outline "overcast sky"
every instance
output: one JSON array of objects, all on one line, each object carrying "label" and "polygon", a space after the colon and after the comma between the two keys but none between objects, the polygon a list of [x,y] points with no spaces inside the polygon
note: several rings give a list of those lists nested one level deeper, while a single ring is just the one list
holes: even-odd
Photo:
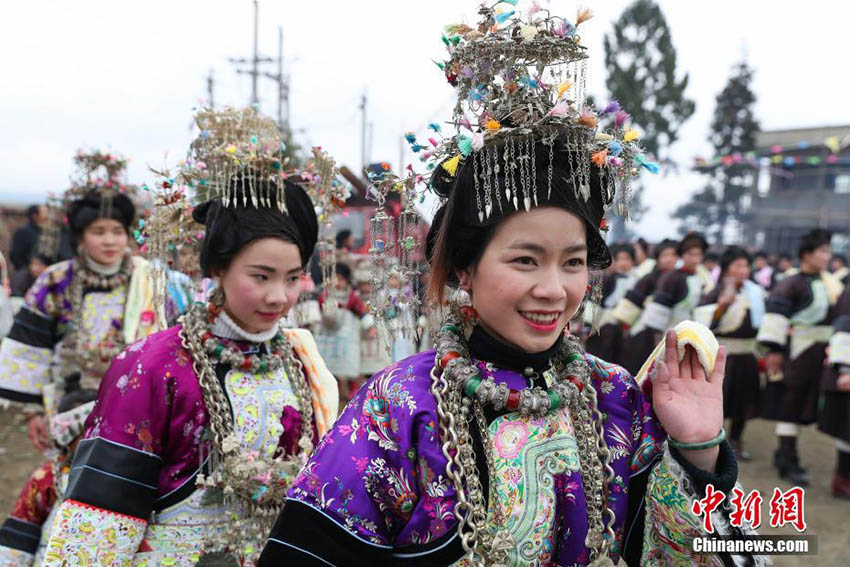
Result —
[{"label": "overcast sky", "polygon": [[[30,202],[67,187],[74,153],[80,147],[112,148],[130,157],[129,182],[152,181],[147,164],[157,167],[183,157],[190,137],[192,109],[206,97],[206,75],[215,73],[215,104],[245,105],[250,97],[250,78],[236,73],[228,58],[251,55],[253,11],[251,0],[128,0],[24,1],[2,0],[0,39],[0,202]],[[359,99],[364,90],[368,96],[368,120],[374,124],[371,159],[399,163],[399,137],[407,130],[422,130],[429,121],[449,119],[454,93],[431,60],[443,58],[442,25],[458,22],[475,23],[478,2],[458,0],[412,0],[326,1],[260,0],[259,44],[262,55],[277,56],[277,26],[284,26],[285,71],[292,76],[291,121],[301,145],[321,145],[344,163],[356,168],[361,160]],[[697,102],[697,112],[683,128],[672,155],[687,169],[694,155],[711,155],[706,137],[716,94],[723,87],[731,68],[745,53],[756,72],[757,113],[764,129],[788,128],[850,123],[850,107],[845,102],[850,82],[843,57],[850,3],[824,0],[795,1],[717,0],[710,2],[662,0],[660,4],[668,22],[678,54],[679,73],[691,73],[687,94]],[[646,179],[651,210],[635,229],[652,240],[675,233],[668,214],[702,183],[698,175],[687,173]],[[628,2],[608,0],[584,2],[596,15],[580,29],[583,43],[590,48],[590,91],[600,99],[606,98],[602,39]],[[269,79],[261,79],[261,107],[265,113],[276,114],[276,87]],[[552,11],[574,19],[577,2],[552,0]]]}]

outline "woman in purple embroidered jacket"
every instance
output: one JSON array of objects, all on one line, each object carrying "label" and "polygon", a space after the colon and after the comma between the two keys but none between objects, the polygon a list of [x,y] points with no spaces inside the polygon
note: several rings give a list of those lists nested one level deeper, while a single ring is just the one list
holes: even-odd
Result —
[{"label": "woman in purple embroidered jacket", "polygon": [[127,161],[113,153],[93,152],[76,155],[80,178],[66,193],[68,223],[78,254],[76,258],[52,265],[36,280],[25,296],[25,303],[16,316],[12,330],[0,347],[0,406],[5,402],[21,403],[30,414],[29,433],[34,444],[42,450],[48,447],[49,439],[47,425],[65,391],[67,378],[74,375],[82,387],[96,390],[112,359],[128,344],[151,333],[165,328],[165,311],[154,306],[149,262],[130,253],[128,234],[137,212],[130,196],[135,188],[123,184],[121,177]]},{"label": "woman in purple embroidered jacket", "polygon": [[[619,167],[642,157],[619,133],[594,135],[595,119],[564,107],[552,114],[554,92],[538,88],[501,89],[501,76],[530,80],[555,59],[560,62],[577,59],[575,43],[551,34],[552,19],[510,20],[494,26],[496,14],[484,6],[480,32],[463,26],[449,27],[451,58],[444,67],[460,88],[499,89],[499,95],[466,112],[484,112],[478,147],[467,147],[465,134],[445,142],[430,186],[446,200],[435,216],[428,240],[430,300],[441,305],[448,284],[458,304],[443,320],[434,348],[396,363],[371,378],[354,397],[294,483],[260,560],[260,567],[292,565],[611,565],[623,556],[632,564],[721,564],[718,557],[692,555],[690,542],[701,533],[700,520],[688,510],[709,481],[721,491],[732,490],[737,473],[733,452],[721,439],[723,354],[708,377],[689,349],[680,365],[676,357],[675,332],[667,336],[669,359],[654,373],[652,402],[625,371],[587,354],[566,327],[588,293],[589,270],[603,270],[612,260],[599,230],[604,211],[630,170]],[[595,152],[608,150],[614,142],[618,158],[612,162]],[[665,448],[668,433],[685,449]],[[499,68],[499,80],[487,73]]]},{"label": "woman in purple embroidered jacket", "polygon": [[[197,119],[203,135],[240,165],[231,169],[216,163],[218,154],[205,155],[206,170],[213,172],[205,186],[218,192],[217,197],[194,208],[193,217],[206,227],[199,260],[204,275],[219,280],[208,303],[195,303],[176,326],[132,345],[119,355],[107,373],[72,467],[65,501],[58,511],[44,564],[57,567],[73,556],[80,564],[114,566],[225,564],[252,565],[279,510],[285,490],[306,460],[306,456],[337,415],[337,386],[326,369],[308,330],[282,329],[278,323],[297,301],[302,271],[316,244],[318,226],[313,204],[303,188],[283,179],[276,156],[279,146],[276,124],[250,110],[203,111]],[[251,157],[262,147],[271,148],[272,156]]]}]

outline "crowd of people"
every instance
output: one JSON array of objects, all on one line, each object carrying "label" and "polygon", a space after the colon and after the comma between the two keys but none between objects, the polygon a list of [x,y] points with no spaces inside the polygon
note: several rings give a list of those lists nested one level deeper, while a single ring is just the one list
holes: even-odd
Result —
[{"label": "crowd of people", "polygon": [[779,476],[801,487],[809,484],[809,475],[797,456],[798,427],[817,423],[818,429],[836,439],[837,457],[831,492],[837,498],[850,499],[850,376],[847,361],[848,306],[850,275],[844,255],[831,253],[829,231],[815,229],[802,237],[795,251],[772,253],[749,251],[741,246],[713,247],[699,234],[688,234],[678,241],[663,240],[650,249],[644,239],[611,245],[614,262],[603,278],[601,310],[593,330],[593,316],[586,317],[585,333],[588,352],[623,366],[636,375],[666,328],[688,318],[709,326],[728,354],[724,396],[724,415],[729,421],[729,439],[739,460],[751,460],[743,440],[747,420],[758,417],[776,422],[777,447],[773,459]]},{"label": "crowd of people", "polygon": [[479,25],[446,27],[447,60],[438,65],[459,96],[451,121],[459,133],[445,136],[435,122],[426,147],[411,133],[404,136],[429,168],[404,179],[387,170],[369,179],[380,198],[382,188],[412,201],[423,184],[441,200],[425,237],[419,240],[404,217],[392,231],[381,203],[370,226],[368,258],[354,254],[351,233],[327,234],[328,219],[346,200],[333,160],[318,147],[303,168],[283,160],[278,126],[254,108],[197,109],[197,134],[175,171],[157,171],[156,198],[145,206],[124,179],[126,160],[108,151],[77,154],[78,176],[57,216],[34,205],[29,222],[13,239],[14,317],[0,347],[0,401],[25,415],[29,437],[46,458],[29,479],[0,531],[0,566],[405,565],[765,565],[766,557],[749,553],[698,554],[692,543],[712,520],[716,537],[753,537],[756,525],[733,521],[728,505],[701,513],[693,503],[738,490],[738,461],[747,459],[745,424],[755,414],[776,421],[778,474],[799,486],[810,482],[796,452],[799,426],[813,423],[838,441],[834,496],[850,498],[850,293],[843,258],[831,254],[829,232],[815,229],[801,239],[793,265],[733,245],[715,253],[700,233],[657,242],[606,243],[606,214],[628,208],[629,181],[641,171],[658,169],[643,152],[628,114],[615,100],[596,112],[584,102],[586,67],[576,28],[591,15],[582,10],[573,24],[539,8],[527,18],[482,5]]}]

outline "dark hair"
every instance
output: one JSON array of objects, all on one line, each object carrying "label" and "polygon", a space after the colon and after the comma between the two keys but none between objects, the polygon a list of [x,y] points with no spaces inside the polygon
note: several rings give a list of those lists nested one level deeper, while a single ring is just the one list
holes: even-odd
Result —
[{"label": "dark hair", "polygon": [[631,258],[633,262],[636,260],[636,256],[634,246],[628,243],[621,242],[612,244],[609,248],[612,259],[616,259],[616,256],[620,253],[624,253],[628,254]]},{"label": "dark hair", "polygon": [[677,247],[678,249],[678,241],[671,239],[664,239],[657,244],[653,252],[654,259],[657,261],[664,250],[669,249],[673,249],[678,254]]},{"label": "dark hair", "polygon": [[798,258],[802,259],[805,254],[811,253],[821,246],[830,244],[832,234],[829,230],[823,229],[813,229],[801,238],[798,248]]},{"label": "dark hair", "polygon": [[763,250],[758,250],[753,256],[753,260],[760,258],[767,260],[768,256],[767,252]]},{"label": "dark hair", "polygon": [[33,220],[33,217],[39,212],[40,204],[31,204],[27,209],[26,213],[29,220]]},{"label": "dark hair", "polygon": [[[299,247],[302,268],[309,261],[317,241],[318,225],[314,207],[309,197],[302,188],[290,182],[284,182],[286,212],[281,212],[276,205],[255,207],[246,204],[239,198],[237,204],[225,207],[221,201],[216,199],[205,202],[193,210],[193,218],[206,227],[200,250],[200,265],[205,276],[210,277],[216,272],[227,269],[235,257],[243,247],[259,239],[268,237],[279,238]],[[269,195],[272,203],[276,202],[278,191],[277,187],[256,188]],[[247,188],[238,187],[247,193]]]},{"label": "dark hair", "polygon": [[751,262],[751,258],[748,252],[743,247],[732,245],[727,247],[721,256],[719,264],[721,268],[721,272],[725,272],[733,262],[739,259],[746,259],[748,264]]},{"label": "dark hair", "polygon": [[793,257],[788,253],[781,253],[778,258],[778,260],[786,260],[793,261]]},{"label": "dark hair", "polygon": [[120,222],[129,235],[129,228],[135,217],[135,207],[131,200],[125,194],[117,194],[111,197],[105,197],[95,191],[91,191],[82,198],[72,201],[68,207],[67,211],[72,243],[73,247],[76,247],[86,227],[99,219],[112,219]]},{"label": "dark hair", "polygon": [[336,248],[341,249],[344,245],[345,241],[352,235],[351,231],[347,229],[343,229],[336,233]]},{"label": "dark hair", "polygon": [[92,389],[87,389],[78,388],[70,391],[63,396],[58,406],[57,411],[61,413],[65,412],[87,403],[97,400],[98,394],[96,390]]},{"label": "dark hair", "polygon": [[680,257],[691,248],[698,247],[704,252],[708,249],[708,243],[702,234],[698,232],[689,232],[679,242],[677,249],[677,253]]},{"label": "dark hair", "polygon": [[838,260],[842,262],[846,265],[847,263],[847,259],[845,255],[838,253],[833,253],[831,259],[831,261]]},{"label": "dark hair", "polygon": [[350,267],[346,264],[338,261],[335,265],[335,274],[339,275],[344,278],[350,286],[352,279],[352,273]]},{"label": "dark hair", "polygon": [[704,262],[710,261],[719,262],[720,258],[720,255],[715,252],[707,252],[704,258]]},{"label": "dark hair", "polygon": [[[435,215],[426,240],[426,256],[432,265],[428,286],[428,294],[433,301],[440,303],[444,300],[445,285],[457,285],[457,272],[475,266],[492,238],[497,225],[521,208],[522,195],[514,195],[512,204],[502,190],[492,192],[494,203],[490,206],[489,215],[485,215],[476,201],[482,197],[478,188],[483,177],[493,187],[513,186],[518,193],[521,187],[530,202],[532,188],[536,193],[535,206],[556,206],[577,215],[585,223],[587,247],[587,267],[592,270],[602,270],[611,264],[611,255],[599,231],[605,208],[613,198],[613,184],[597,167],[589,165],[590,196],[586,201],[574,185],[574,172],[581,171],[587,158],[583,153],[572,150],[557,139],[553,146],[551,166],[551,191],[549,186],[550,147],[539,141],[531,142],[535,161],[527,166],[534,172],[542,173],[533,177],[538,185],[526,188],[525,182],[514,169],[484,170],[476,158],[467,158],[458,168],[455,176],[450,175],[441,165],[437,165],[430,182],[432,190],[447,200]],[[484,149],[497,164],[505,161],[505,147],[498,146]]]},{"label": "dark hair", "polygon": [[45,266],[49,266],[56,262],[55,260],[43,253],[35,252],[29,256],[27,263],[28,264],[36,259],[42,262]]}]

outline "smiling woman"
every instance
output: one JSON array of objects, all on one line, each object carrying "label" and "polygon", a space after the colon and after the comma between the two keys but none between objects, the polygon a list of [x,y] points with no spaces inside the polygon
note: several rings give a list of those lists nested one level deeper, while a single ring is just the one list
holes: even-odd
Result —
[{"label": "smiling woman", "polygon": [[453,121],[467,129],[442,145],[430,140],[440,158],[428,185],[444,200],[428,233],[429,299],[444,315],[433,349],[398,362],[371,377],[351,401],[294,482],[259,565],[491,565],[612,565],[623,559],[629,564],[722,564],[723,558],[692,555],[690,541],[703,534],[700,519],[691,512],[691,501],[702,497],[707,484],[727,493],[735,486],[737,470],[733,452],[722,436],[723,351],[707,373],[691,348],[679,362],[676,332],[666,334],[666,361],[656,361],[649,388],[641,388],[624,369],[587,354],[567,324],[591,297],[590,273],[610,266],[611,257],[599,227],[616,191],[627,186],[632,164],[646,163],[624,133],[627,115],[613,102],[602,112],[615,113],[614,132],[597,131],[598,116],[581,109],[580,93],[568,101],[564,93],[582,81],[581,64],[541,85],[548,65],[580,62],[585,55],[558,22],[543,16],[526,21],[482,7],[483,22],[476,28],[459,25],[446,27],[450,58],[443,66],[447,80],[459,89],[459,104]]},{"label": "smiling woman", "polygon": [[[131,345],[117,356],[106,376],[72,467],[77,473],[71,477],[47,550],[45,565],[62,565],[70,555],[88,564],[130,565],[252,564],[280,508],[285,490],[337,413],[337,388],[307,331],[282,328],[279,323],[297,301],[301,274],[316,245],[318,226],[313,203],[303,187],[284,180],[275,154],[280,145],[275,122],[250,110],[201,111],[197,117],[203,142],[193,158],[206,163],[202,186],[214,188],[212,198],[194,208],[193,218],[206,227],[200,253],[201,271],[219,282],[208,302],[193,304],[178,325]],[[193,170],[184,170],[174,179],[197,180]],[[270,148],[271,156],[257,148]],[[82,522],[91,529],[78,530]]]}]

